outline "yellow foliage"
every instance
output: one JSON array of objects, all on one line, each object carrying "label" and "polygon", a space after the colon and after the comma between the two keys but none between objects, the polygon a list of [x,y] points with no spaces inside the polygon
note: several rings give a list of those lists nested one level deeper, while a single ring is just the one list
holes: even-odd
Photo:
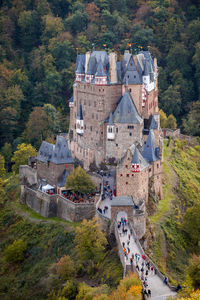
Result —
[{"label": "yellow foliage", "polygon": [[130,295],[137,295],[135,296],[140,295],[141,295],[142,290],[142,286],[132,285],[130,289],[127,291],[132,294]]}]

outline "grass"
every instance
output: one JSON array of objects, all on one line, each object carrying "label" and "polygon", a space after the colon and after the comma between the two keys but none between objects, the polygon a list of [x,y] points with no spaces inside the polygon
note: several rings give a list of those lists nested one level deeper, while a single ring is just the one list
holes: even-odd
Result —
[{"label": "grass", "polygon": [[175,197],[173,193],[172,192],[172,183],[174,179],[174,175],[172,172],[170,164],[168,160],[171,154],[171,149],[167,146],[167,142],[165,139],[164,146],[164,161],[163,166],[164,176],[165,183],[163,187],[163,199],[159,201],[156,212],[152,217],[151,215],[150,219],[153,224],[158,224],[166,217],[169,212],[171,208],[171,204]]},{"label": "grass", "polygon": [[63,224],[65,224],[72,228],[77,228],[75,227],[80,226],[81,222],[72,222],[58,218],[59,217],[51,217],[49,218],[41,216],[40,214],[36,212],[31,209],[26,205],[19,202],[15,202],[13,205],[13,207],[18,208],[16,209],[27,214],[27,217],[37,220],[40,220],[45,221],[50,223],[53,222]]}]

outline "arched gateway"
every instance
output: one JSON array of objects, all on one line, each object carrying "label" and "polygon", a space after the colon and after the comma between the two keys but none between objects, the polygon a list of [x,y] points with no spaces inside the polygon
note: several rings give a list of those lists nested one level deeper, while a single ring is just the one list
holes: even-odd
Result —
[{"label": "arched gateway", "polygon": [[120,220],[123,216],[127,218],[128,222],[133,222],[134,204],[133,200],[131,196],[121,196],[119,197],[114,197],[112,201],[111,202],[111,219],[113,222],[118,221],[119,216],[120,218]]}]

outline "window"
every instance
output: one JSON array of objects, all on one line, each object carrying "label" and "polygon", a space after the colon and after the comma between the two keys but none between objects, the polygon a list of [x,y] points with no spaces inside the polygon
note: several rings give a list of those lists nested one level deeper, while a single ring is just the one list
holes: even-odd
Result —
[{"label": "window", "polygon": [[120,174],[120,177],[124,176],[122,175],[124,174]]},{"label": "window", "polygon": [[159,168],[159,164],[157,164],[157,168]]},{"label": "window", "polygon": [[129,174],[126,174],[126,177],[129,177]]},{"label": "window", "polygon": [[128,182],[126,182],[126,185],[128,185]]},{"label": "window", "polygon": [[118,147],[118,144],[116,144],[116,147]]},{"label": "window", "polygon": [[92,119],[94,119],[94,113],[92,113]]},{"label": "window", "polygon": [[89,107],[90,105],[90,100],[88,103]]},{"label": "window", "polygon": [[84,129],[86,130],[86,125],[84,125]]},{"label": "window", "polygon": [[126,168],[128,168],[128,165],[126,165]]},{"label": "window", "polygon": [[134,129],[134,126],[132,125],[128,125],[127,128],[130,129]]},{"label": "window", "polygon": [[90,131],[92,131],[92,126],[90,126]]},{"label": "window", "polygon": [[98,120],[98,114],[96,114],[96,120]]},{"label": "window", "polygon": [[118,128],[116,128],[116,133],[118,133]]},{"label": "window", "polygon": [[136,78],[136,75],[134,75],[134,78]]},{"label": "window", "polygon": [[132,136],[132,133],[130,131],[129,136]]},{"label": "window", "polygon": [[132,177],[134,177],[134,174],[132,174]]},{"label": "window", "polygon": [[151,168],[150,167],[149,172],[151,172]]},{"label": "window", "polygon": [[96,107],[96,102],[94,102],[94,107]]},{"label": "window", "polygon": [[131,92],[132,91],[130,87],[129,92]]}]

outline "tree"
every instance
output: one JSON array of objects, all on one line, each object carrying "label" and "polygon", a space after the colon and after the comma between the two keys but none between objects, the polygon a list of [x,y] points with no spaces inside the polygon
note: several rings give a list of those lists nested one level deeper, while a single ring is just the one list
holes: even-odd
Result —
[{"label": "tree", "polygon": [[198,202],[197,202],[190,208],[188,208],[183,218],[183,230],[188,234],[191,244],[193,244],[193,246],[198,246],[199,242],[200,242],[200,238],[199,234],[200,230],[200,203]]},{"label": "tree", "polygon": [[183,126],[185,133],[191,135],[196,136],[200,136],[200,121],[199,123],[200,117],[200,101],[198,101],[193,103],[192,104],[190,110],[187,116],[188,117],[183,118]]},{"label": "tree", "polygon": [[160,103],[161,103],[161,107],[164,111],[166,113],[169,115],[172,114],[177,118],[180,116],[181,108],[181,97],[178,87],[173,87],[175,86],[170,85],[168,89],[163,93]]},{"label": "tree", "polygon": [[84,172],[86,171],[79,166],[67,177],[66,186],[66,188],[68,188],[72,190],[72,192],[79,192],[84,194],[93,192],[96,188],[95,184],[92,181],[90,177],[86,172]]},{"label": "tree", "polygon": [[167,118],[167,114],[166,116],[165,111],[164,113],[162,109],[159,110],[160,116],[160,124],[161,128],[166,128]]},{"label": "tree", "polygon": [[105,250],[105,246],[107,242],[105,235],[101,230],[99,225],[97,222],[96,218],[91,219],[93,220],[83,220],[81,226],[77,227],[76,230],[75,240],[76,248],[80,262],[86,264],[84,265],[88,265],[88,263],[91,263],[93,268],[94,268],[94,264],[99,262],[102,260],[103,256],[103,251]]},{"label": "tree", "polygon": [[166,128],[176,129],[177,127],[176,118],[171,114],[170,114],[167,119],[166,124]]},{"label": "tree", "polygon": [[15,173],[18,173],[20,164],[21,165],[23,165],[27,164],[29,156],[35,156],[37,155],[37,151],[36,150],[32,145],[23,143],[21,144],[17,146],[17,150],[15,151],[13,156],[11,160],[14,164],[12,168]]},{"label": "tree", "polygon": [[4,157],[0,154],[0,178],[5,176],[6,171],[5,168],[5,161]]},{"label": "tree", "polygon": [[75,269],[74,264],[70,257],[71,256],[65,255],[67,256],[62,257],[56,265],[56,271],[59,276],[62,280],[66,280],[74,276],[75,272]]},{"label": "tree", "polygon": [[44,30],[42,34],[42,41],[45,43],[47,43],[49,39],[55,37],[63,31],[64,27],[63,23],[61,18],[52,16],[53,15],[46,15],[42,17],[42,19],[44,26]]},{"label": "tree", "polygon": [[7,171],[10,171],[10,167],[12,154],[12,148],[11,144],[7,143],[5,143],[1,150],[1,154],[4,156],[5,162],[6,167]]},{"label": "tree", "polygon": [[85,9],[87,14],[89,15],[89,19],[92,23],[93,22],[97,21],[99,16],[100,16],[100,9],[92,2],[93,3],[88,3]]},{"label": "tree", "polygon": [[10,245],[5,249],[5,260],[10,263],[13,263],[22,261],[24,258],[24,252],[25,252],[27,248],[27,244],[21,239],[17,240],[16,240]]},{"label": "tree", "polygon": [[200,256],[194,255],[193,255],[191,259],[189,261],[189,265],[187,271],[187,273],[192,282],[192,285],[194,288],[195,289],[199,288],[200,290]]}]

